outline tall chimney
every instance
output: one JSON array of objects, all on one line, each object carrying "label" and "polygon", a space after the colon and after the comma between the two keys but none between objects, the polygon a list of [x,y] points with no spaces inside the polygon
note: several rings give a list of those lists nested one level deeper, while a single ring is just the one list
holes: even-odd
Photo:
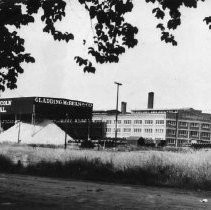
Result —
[{"label": "tall chimney", "polygon": [[148,95],[148,109],[153,109],[154,101],[154,92],[149,92]]},{"label": "tall chimney", "polygon": [[126,114],[126,109],[127,103],[125,102],[121,102],[121,112],[122,114]]}]

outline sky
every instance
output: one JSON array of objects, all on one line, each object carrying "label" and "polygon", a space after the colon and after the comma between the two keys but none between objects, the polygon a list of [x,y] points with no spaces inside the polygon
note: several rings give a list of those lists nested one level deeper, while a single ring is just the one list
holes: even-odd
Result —
[{"label": "sky", "polygon": [[198,9],[182,9],[182,24],[174,33],[179,46],[175,47],[160,41],[160,32],[156,27],[158,20],[152,16],[152,11],[153,5],[146,4],[144,0],[134,0],[134,8],[132,13],[127,16],[129,22],[138,27],[139,31],[137,38],[139,42],[135,48],[127,50],[125,54],[120,57],[120,62],[116,64],[109,64],[97,65],[97,70],[95,74],[86,73],[77,65],[73,59],[77,55],[86,56],[86,52],[87,48],[82,45],[82,39],[88,39],[87,45],[91,44],[92,31],[89,17],[83,8],[74,1],[69,1],[68,6],[68,16],[63,22],[57,25],[60,29],[72,32],[75,36],[75,40],[68,43],[64,42],[55,42],[51,36],[42,32],[43,24],[36,17],[36,23],[22,28],[19,34],[25,38],[26,51],[32,54],[36,58],[36,63],[32,64],[23,64],[25,72],[18,77],[17,90],[8,90],[1,94],[1,97],[11,97],[34,96],[66,98],[75,100],[79,100],[93,103],[95,110],[115,109],[116,105],[116,88],[115,81],[121,82],[119,101],[123,101],[127,102],[127,110],[147,108],[147,98],[148,92],[153,91],[155,94],[155,101],[154,108],[177,108],[190,107],[211,113],[211,61],[210,57],[211,47],[211,31],[203,21],[204,17],[210,16],[211,1],[199,5]]}]

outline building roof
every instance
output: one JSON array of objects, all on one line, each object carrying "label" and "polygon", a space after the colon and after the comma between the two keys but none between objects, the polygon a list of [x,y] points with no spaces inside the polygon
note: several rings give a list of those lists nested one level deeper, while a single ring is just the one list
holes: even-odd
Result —
[{"label": "building roof", "polygon": [[[172,109],[174,108],[169,109],[165,109],[164,108],[160,109],[139,109],[131,110],[131,112],[127,112],[124,114],[145,113],[164,113],[168,112],[171,113],[175,113],[183,111],[190,111],[199,113],[203,113],[202,112],[201,110],[196,110],[192,108],[178,108]],[[93,113],[96,114],[116,114],[116,110],[94,110]],[[118,113],[118,114],[122,114],[119,110]]]},{"label": "building roof", "polygon": [[0,101],[0,112],[1,116],[16,115],[26,115],[30,114],[35,113],[38,115],[52,119],[59,118],[65,118],[69,115],[69,118],[78,119],[87,119],[91,118],[92,114],[93,105],[94,104],[85,102],[79,101],[60,98],[40,97],[21,97],[17,98],[1,98]]},{"label": "building roof", "polygon": [[165,112],[175,113],[183,111],[189,111],[201,113],[203,112],[201,110],[197,110],[192,108],[166,108],[168,109],[164,108],[159,108],[161,109],[143,109],[131,110],[132,113],[167,113]]}]

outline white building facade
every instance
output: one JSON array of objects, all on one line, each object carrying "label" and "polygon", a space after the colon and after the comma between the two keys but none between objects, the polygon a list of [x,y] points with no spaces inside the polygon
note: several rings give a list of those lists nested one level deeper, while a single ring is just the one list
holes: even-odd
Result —
[{"label": "white building facade", "polygon": [[[211,142],[211,114],[207,114],[203,113],[199,110],[195,110],[191,108],[185,109],[158,109],[134,110],[130,113],[122,112],[118,114],[117,129],[117,134],[118,138],[138,137],[142,137],[146,139],[159,140],[166,140],[168,145],[183,145],[188,144],[192,141],[199,142]],[[115,125],[116,113],[113,109],[113,111],[95,111],[93,114],[93,122],[101,122],[105,123],[105,137],[115,138]]]}]

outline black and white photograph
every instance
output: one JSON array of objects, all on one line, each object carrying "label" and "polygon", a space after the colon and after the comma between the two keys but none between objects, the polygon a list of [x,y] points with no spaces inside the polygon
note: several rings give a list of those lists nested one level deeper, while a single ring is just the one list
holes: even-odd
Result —
[{"label": "black and white photograph", "polygon": [[211,209],[211,28],[211,0],[0,0],[0,210],[113,210],[176,209],[180,210],[193,209]]}]

